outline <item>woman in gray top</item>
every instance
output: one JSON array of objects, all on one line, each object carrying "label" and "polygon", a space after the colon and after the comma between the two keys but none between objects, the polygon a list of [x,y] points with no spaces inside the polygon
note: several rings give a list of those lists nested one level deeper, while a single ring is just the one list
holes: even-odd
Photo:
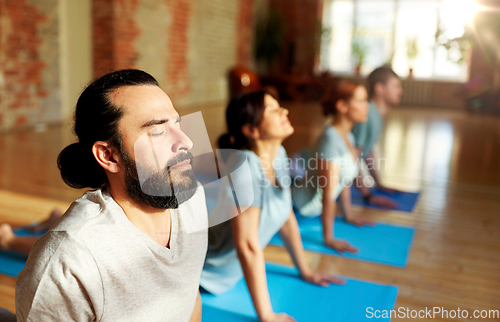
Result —
[{"label": "woman in gray top", "polygon": [[212,294],[219,294],[231,289],[244,275],[259,321],[294,321],[289,315],[273,313],[267,287],[264,256],[263,251],[274,234],[279,232],[301,275],[306,281],[325,286],[331,283],[343,283],[343,280],[324,274],[312,272],[308,266],[305,258],[297,222],[292,207],[288,158],[281,144],[294,130],[287,117],[288,113],[271,95],[262,91],[237,96],[229,105],[226,114],[229,133],[220,138],[219,143],[221,149],[241,150],[241,153],[233,153],[227,158],[226,163],[230,169],[235,169],[241,156],[246,160],[250,174],[230,175],[231,179],[221,184],[217,205],[210,213],[209,218],[226,214],[232,219],[211,228],[209,232],[209,248],[200,283],[201,287]]}]

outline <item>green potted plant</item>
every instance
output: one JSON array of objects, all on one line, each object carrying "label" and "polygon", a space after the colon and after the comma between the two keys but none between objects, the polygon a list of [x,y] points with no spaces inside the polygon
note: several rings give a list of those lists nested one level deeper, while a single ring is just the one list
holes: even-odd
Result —
[{"label": "green potted plant", "polygon": [[324,25],[322,21],[318,19],[316,22],[316,29],[314,35],[314,45],[312,49],[312,53],[314,57],[314,73],[320,73],[320,62],[321,50],[322,46],[329,46],[331,39],[331,28]]},{"label": "green potted plant", "polygon": [[[468,24],[464,26],[464,31],[463,35],[459,37],[451,38],[446,37],[447,29],[442,29],[440,20],[438,20],[438,28],[435,35],[436,44],[439,46],[443,46],[447,51],[448,55],[448,60],[458,64],[464,63],[467,59],[467,55],[470,49],[476,45],[477,45],[476,35],[474,33],[472,28]],[[453,54],[454,51],[456,53],[456,49],[458,49],[459,56]],[[484,53],[487,55],[490,53],[486,52]],[[479,38],[483,35],[478,35]]]},{"label": "green potted plant", "polygon": [[485,59],[491,65],[493,72],[493,88],[497,89],[500,88],[500,57],[498,54],[498,43],[500,39],[500,12],[496,11],[482,11],[477,13],[471,23],[464,26],[464,32],[462,36],[451,38],[446,37],[447,30],[442,29],[440,21],[438,24],[438,29],[435,36],[437,45],[444,47],[448,53],[448,60],[456,63],[461,64],[468,60],[472,48],[480,47]]},{"label": "green potted plant", "polygon": [[357,37],[354,37],[352,43],[352,56],[354,60],[355,64],[355,73],[358,77],[360,74],[361,69],[365,61],[368,50],[368,46],[363,42],[361,38]]},{"label": "green potted plant", "polygon": [[419,52],[418,45],[418,37],[414,36],[412,37],[407,38],[407,51],[406,51],[408,62],[409,69],[409,73],[408,78],[413,78],[413,73],[415,61],[418,56]]}]

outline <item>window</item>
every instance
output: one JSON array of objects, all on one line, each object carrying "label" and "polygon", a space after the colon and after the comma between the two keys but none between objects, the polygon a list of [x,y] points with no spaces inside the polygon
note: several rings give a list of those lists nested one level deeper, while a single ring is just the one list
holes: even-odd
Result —
[{"label": "window", "polygon": [[[418,78],[429,78],[465,81],[467,76],[467,63],[457,64],[448,58],[461,54],[457,51],[448,51],[438,43],[463,35],[465,25],[472,16],[474,9],[472,0],[325,0],[324,5],[323,20],[324,26],[330,28],[330,34],[322,48],[321,61],[323,68],[338,73],[352,73],[357,64],[353,56],[353,43],[361,44],[366,54],[361,70],[361,74],[367,74],[375,68],[387,63],[391,64],[396,73],[403,77],[408,76],[411,67],[413,71],[413,75]],[[408,47],[415,44],[417,50],[415,59],[410,58],[408,54]],[[436,40],[437,30],[445,31]]]}]

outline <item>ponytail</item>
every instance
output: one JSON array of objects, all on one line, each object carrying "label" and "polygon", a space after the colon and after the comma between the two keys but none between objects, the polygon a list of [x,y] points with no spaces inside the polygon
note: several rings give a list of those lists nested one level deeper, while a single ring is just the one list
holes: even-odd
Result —
[{"label": "ponytail", "polygon": [[228,133],[224,134],[218,139],[218,145],[220,149],[234,149],[234,146],[232,142],[231,141],[231,135]]},{"label": "ponytail", "polygon": [[105,171],[97,162],[92,152],[92,145],[84,145],[79,142],[77,143],[73,143],[62,150],[58,157],[57,162],[63,181],[69,186],[77,189],[90,187],[91,188],[101,188],[107,181],[107,177]]}]

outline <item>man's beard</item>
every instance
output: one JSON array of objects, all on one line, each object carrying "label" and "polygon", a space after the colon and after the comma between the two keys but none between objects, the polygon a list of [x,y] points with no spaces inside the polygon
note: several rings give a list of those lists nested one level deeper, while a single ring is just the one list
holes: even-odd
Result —
[{"label": "man's beard", "polygon": [[[135,162],[126,151],[121,150],[122,160],[125,171],[124,179],[126,188],[130,197],[139,202],[158,209],[177,209],[183,203],[188,200],[195,194],[197,187],[197,181],[192,169],[182,171],[171,171],[171,167],[183,161],[194,158],[190,152],[182,153],[169,160],[164,170],[152,174],[151,171],[144,170],[139,166]],[[150,176],[141,184],[138,172],[151,174]]]}]

